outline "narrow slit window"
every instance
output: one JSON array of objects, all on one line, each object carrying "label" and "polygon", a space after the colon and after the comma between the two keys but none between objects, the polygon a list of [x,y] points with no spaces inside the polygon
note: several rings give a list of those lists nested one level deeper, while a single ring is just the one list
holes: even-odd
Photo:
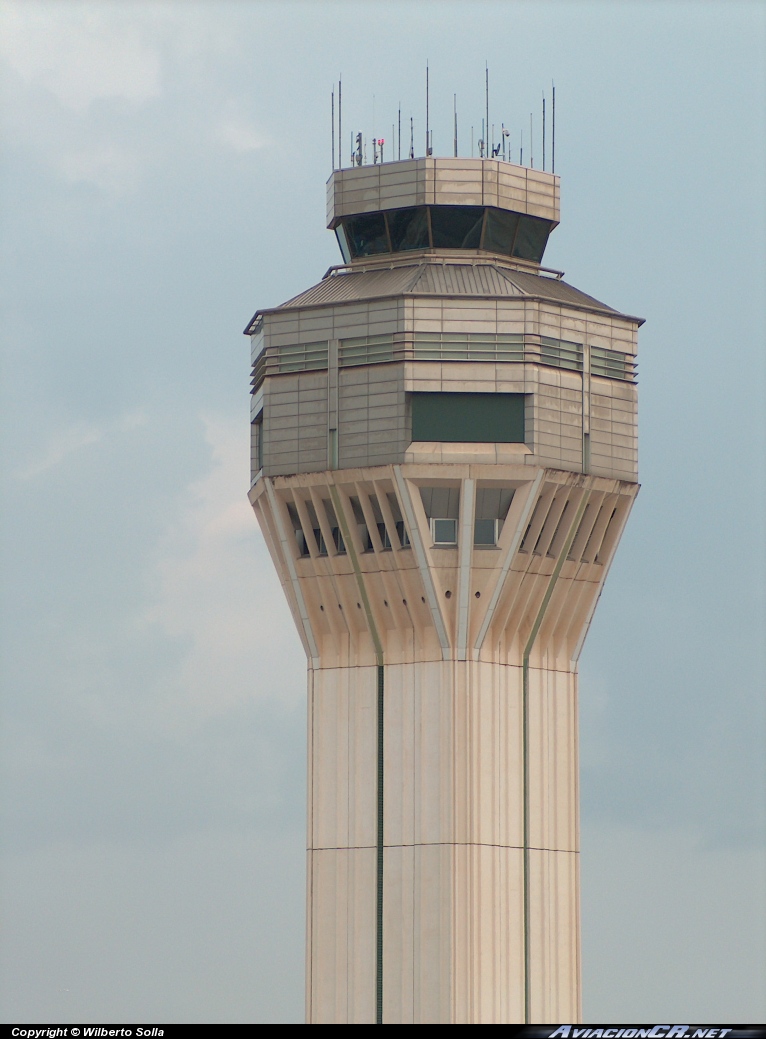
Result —
[{"label": "narrow slit window", "polygon": [[263,468],[264,460],[263,412],[263,410],[261,410],[251,424],[251,465],[253,476]]}]

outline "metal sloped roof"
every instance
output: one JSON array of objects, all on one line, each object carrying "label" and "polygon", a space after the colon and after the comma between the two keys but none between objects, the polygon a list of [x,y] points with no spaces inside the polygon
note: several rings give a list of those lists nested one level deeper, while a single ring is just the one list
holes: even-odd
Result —
[{"label": "metal sloped roof", "polygon": [[[612,314],[619,312],[561,280],[511,268],[495,262],[465,263],[447,263],[427,259],[409,264],[369,270],[340,270],[327,276],[321,282],[273,309],[284,310],[404,295],[495,298],[508,297],[530,297]],[[253,321],[247,330],[252,331]]]},{"label": "metal sloped roof", "polygon": [[522,295],[529,296],[542,297],[566,304],[573,304],[612,313],[618,313],[615,309],[601,302],[564,281],[520,271],[503,270],[503,276],[517,285]]},{"label": "metal sloped roof", "polygon": [[380,297],[399,295],[407,291],[411,283],[419,277],[422,265],[413,265],[360,272],[338,273],[327,277],[319,283],[284,303],[276,309],[289,309],[312,305],[364,300]]},{"label": "metal sloped roof", "polygon": [[410,291],[413,295],[487,296],[491,297],[524,295],[524,293],[505,277],[496,266],[487,264],[477,265],[466,265],[430,263],[424,264],[421,274]]}]

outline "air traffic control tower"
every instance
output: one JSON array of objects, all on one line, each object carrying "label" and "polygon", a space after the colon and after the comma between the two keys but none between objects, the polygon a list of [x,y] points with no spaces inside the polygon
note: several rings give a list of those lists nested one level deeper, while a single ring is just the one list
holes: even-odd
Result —
[{"label": "air traffic control tower", "polygon": [[499,160],[426,158],[336,170],[328,184],[327,221],[338,237],[344,261],[317,284],[280,306],[259,311],[245,331],[253,338],[252,502],[294,618],[308,660],[308,822],[306,1011],[308,1023],[466,1023],[579,1021],[580,957],[577,661],[602,587],[637,491],[637,402],[635,376],[638,318],[624,315],[573,287],[541,265],[548,236],[559,222],[559,177]]}]

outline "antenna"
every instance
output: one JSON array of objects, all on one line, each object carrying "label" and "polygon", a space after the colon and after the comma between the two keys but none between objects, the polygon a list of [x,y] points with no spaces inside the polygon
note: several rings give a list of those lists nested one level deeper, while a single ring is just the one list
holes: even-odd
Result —
[{"label": "antenna", "polygon": [[338,162],[339,168],[342,168],[342,108],[341,79],[339,76],[338,87]]},{"label": "antenna", "polygon": [[482,136],[479,140],[478,144],[480,157],[483,158],[485,149],[485,123],[483,118],[482,121]]},{"label": "antenna", "polygon": [[471,129],[471,156],[473,159],[474,155],[474,127],[472,124]]},{"label": "antenna", "polygon": [[545,97],[543,92],[542,101],[542,168],[544,172],[546,163],[545,158],[545,148],[546,138],[545,134],[546,128],[546,110]]},{"label": "antenna", "polygon": [[533,143],[533,116],[530,112],[530,164],[531,168],[534,168]]},{"label": "antenna", "polygon": [[[485,96],[486,118],[486,133],[489,133],[489,84],[488,63],[485,62]],[[486,145],[487,143],[485,134],[483,129],[483,135],[485,147],[483,151],[488,152]]]},{"label": "antenna", "polygon": [[334,88],[331,92],[331,124],[332,122],[331,141],[332,170],[335,171],[335,125],[334,102]]},{"label": "antenna", "polygon": [[410,147],[409,158],[414,160],[414,120],[411,115],[411,134]]},{"label": "antenna", "polygon": [[426,67],[426,152],[426,156],[429,156],[431,151],[429,144],[429,67],[427,62]]},{"label": "antenna", "polygon": [[401,103],[400,101],[398,112],[398,159],[401,160]]},{"label": "antenna", "polygon": [[456,94],[453,94],[454,127],[454,157],[458,157],[458,140],[457,117]]},{"label": "antenna", "polygon": [[520,154],[519,165],[523,165],[523,129],[520,132]]},{"label": "antenna", "polygon": [[506,140],[508,147],[508,161],[511,161],[510,150],[510,141],[506,139],[508,139],[510,135],[510,130],[502,125],[502,138],[503,158],[504,162],[506,158]]},{"label": "antenna", "polygon": [[552,173],[555,173],[555,84],[552,84],[552,164]]},{"label": "antenna", "polygon": [[[356,136],[356,143],[355,162],[356,166],[361,166],[363,154],[362,153],[362,134],[360,131]],[[353,152],[353,145],[352,150]]]}]

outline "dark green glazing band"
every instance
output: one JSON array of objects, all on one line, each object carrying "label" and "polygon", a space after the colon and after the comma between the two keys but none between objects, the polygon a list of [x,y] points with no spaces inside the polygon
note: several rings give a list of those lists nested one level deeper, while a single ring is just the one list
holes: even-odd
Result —
[{"label": "dark green glazing band", "polygon": [[345,216],[336,223],[335,232],[345,261],[386,253],[404,253],[415,250],[432,249],[482,250],[540,263],[550,234],[555,224],[549,220],[492,207],[475,206],[431,205]]}]

